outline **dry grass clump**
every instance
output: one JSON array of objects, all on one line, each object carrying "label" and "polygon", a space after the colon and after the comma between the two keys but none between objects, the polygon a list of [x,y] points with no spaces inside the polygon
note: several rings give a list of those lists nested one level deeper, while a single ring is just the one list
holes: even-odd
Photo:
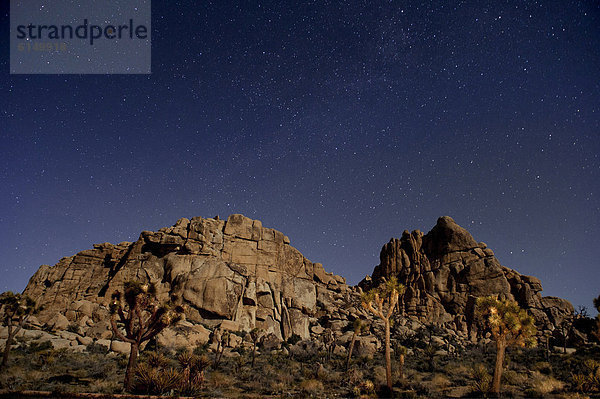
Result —
[{"label": "dry grass clump", "polygon": [[354,395],[354,396],[359,397],[367,396],[367,397],[375,394],[375,384],[370,380],[366,380],[362,381],[354,387],[352,391]]},{"label": "dry grass clump", "polygon": [[346,374],[347,381],[349,386],[354,386],[358,384],[364,380],[364,375],[362,371],[358,369],[355,368],[351,368]]},{"label": "dry grass clump", "polygon": [[550,363],[545,361],[541,361],[543,362],[538,362],[533,365],[531,369],[534,371],[538,371],[542,373],[548,375],[552,373],[552,367]]},{"label": "dry grass clump", "polygon": [[431,380],[431,383],[433,387],[437,390],[443,390],[447,388],[452,385],[451,381],[445,375],[441,374],[435,374]]},{"label": "dry grass clump", "polygon": [[103,393],[110,394],[120,393],[123,389],[122,383],[121,381],[99,380],[95,380],[90,383],[89,388],[89,392],[99,392]]},{"label": "dry grass clump", "polygon": [[503,380],[506,384],[518,387],[522,387],[526,385],[528,378],[526,373],[520,372],[513,370],[506,370],[502,376]]},{"label": "dry grass clump", "polygon": [[385,367],[381,366],[376,366],[373,370],[373,378],[375,383],[379,385],[387,384],[386,383],[386,371]]},{"label": "dry grass clump", "polygon": [[235,382],[234,377],[224,373],[218,371],[214,371],[208,375],[207,380],[209,386],[216,389],[221,389],[231,387]]},{"label": "dry grass clump", "polygon": [[565,393],[558,395],[558,398],[561,399],[590,399],[590,396],[583,394],[579,393],[575,393],[569,392],[570,393]]},{"label": "dry grass clump", "polygon": [[441,393],[453,384],[444,374],[438,373],[427,373],[419,382],[411,381],[410,387],[416,391],[420,395],[427,397],[434,397]]},{"label": "dry grass clump", "polygon": [[531,388],[526,392],[532,396],[545,397],[552,393],[558,393],[564,389],[565,383],[554,378],[550,376],[544,375],[537,371],[533,371],[531,377],[529,384]]},{"label": "dry grass clump", "polygon": [[309,396],[319,396],[323,393],[324,389],[323,383],[321,381],[314,379],[307,379],[300,383],[299,387],[302,393]]}]

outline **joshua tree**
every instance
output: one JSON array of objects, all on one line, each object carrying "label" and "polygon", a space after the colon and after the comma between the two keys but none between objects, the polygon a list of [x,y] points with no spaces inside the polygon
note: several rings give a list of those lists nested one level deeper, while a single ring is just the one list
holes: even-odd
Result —
[{"label": "joshua tree", "polygon": [[385,346],[386,374],[387,386],[390,392],[392,391],[391,361],[390,334],[390,319],[398,302],[399,298],[405,291],[405,287],[397,281],[396,277],[391,277],[378,287],[363,294],[361,301],[364,308],[376,316],[383,320],[385,327]]},{"label": "joshua tree", "polygon": [[361,332],[365,330],[366,326],[366,324],[360,319],[358,318],[354,320],[353,325],[353,333],[348,351],[346,369],[349,369],[351,359],[355,343],[358,336]]},{"label": "joshua tree", "polygon": [[[160,304],[156,297],[156,290],[154,284],[142,284],[138,282],[126,282],[124,286],[124,294],[116,290],[112,296],[113,300],[110,307],[111,313],[111,326],[116,339],[129,343],[131,347],[124,383],[125,389],[131,391],[133,384],[133,375],[135,371],[140,345],[159,334],[164,328],[177,322],[181,319],[184,309],[180,306],[172,307],[171,303]],[[124,327],[124,333],[120,330],[117,323],[121,323]]]},{"label": "joshua tree", "polygon": [[587,307],[583,306],[584,305],[579,305],[577,311],[575,311],[575,318],[587,318],[588,316],[588,312]]},{"label": "joshua tree", "polygon": [[425,346],[424,350],[424,354],[428,360],[428,365],[429,371],[434,371],[435,367],[435,359],[436,353],[438,349],[434,344],[429,344]]},{"label": "joshua tree", "polygon": [[570,315],[564,319],[558,326],[557,329],[561,336],[563,343],[563,353],[566,354],[567,342],[572,331],[573,323],[573,315]]},{"label": "joshua tree", "polygon": [[213,366],[213,370],[218,368],[226,346],[229,340],[229,331],[227,330],[222,331],[218,328],[214,330],[212,338],[217,344],[215,351],[215,356]]},{"label": "joshua tree", "polygon": [[336,343],[335,337],[332,330],[328,328],[329,329],[326,329],[322,337],[323,342],[326,348],[326,361],[328,364],[331,360],[332,355],[335,349]]},{"label": "joshua tree", "polygon": [[500,300],[493,296],[481,297],[477,299],[477,311],[491,330],[492,336],[496,343],[496,359],[494,373],[492,383],[492,391],[499,396],[501,378],[506,347],[511,346],[534,346],[536,330],[534,323],[534,319],[518,306],[516,302],[508,300]]},{"label": "joshua tree", "polygon": [[544,347],[544,349],[546,361],[549,362],[550,360],[550,340],[552,336],[552,332],[547,330],[543,333],[545,349]]},{"label": "joshua tree", "polygon": [[35,302],[26,295],[16,294],[9,291],[0,295],[0,314],[3,324],[7,326],[8,332],[8,336],[6,341],[1,364],[0,365],[0,371],[6,367],[10,351],[14,338],[22,328],[27,319],[35,312]]}]

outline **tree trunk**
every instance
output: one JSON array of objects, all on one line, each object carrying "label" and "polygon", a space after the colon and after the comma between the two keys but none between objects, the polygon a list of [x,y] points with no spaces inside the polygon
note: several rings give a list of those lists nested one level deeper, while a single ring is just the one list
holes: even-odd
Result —
[{"label": "tree trunk", "polygon": [[494,373],[493,377],[492,390],[498,396],[500,392],[500,385],[503,368],[503,364],[505,353],[506,346],[502,339],[496,340],[496,346],[497,352]]},{"label": "tree trunk", "polygon": [[133,385],[133,375],[135,371],[137,364],[137,360],[139,349],[139,343],[131,343],[131,347],[128,364],[126,370],[124,384],[126,391],[131,392]]},{"label": "tree trunk", "polygon": [[0,366],[0,370],[5,368],[7,364],[10,350],[12,343],[12,338],[9,334],[9,336],[6,341],[5,346],[3,353],[2,362]]},{"label": "tree trunk", "polygon": [[17,333],[13,333],[12,325],[11,325],[9,321],[7,328],[8,326],[8,334],[3,353],[2,362],[0,365],[0,370],[4,369],[7,365],[8,359],[14,336]]},{"label": "tree trunk", "polygon": [[405,355],[400,353],[399,358],[398,366],[399,370],[399,375],[400,379],[404,379],[403,370],[405,359]]},{"label": "tree trunk", "polygon": [[386,370],[386,375],[387,385],[391,394],[392,391],[392,386],[391,363],[390,339],[390,323],[389,319],[385,319],[385,348]]},{"label": "tree trunk", "polygon": [[352,354],[356,339],[357,334],[356,329],[353,334],[349,348],[348,353],[346,368],[348,370],[349,368]]}]

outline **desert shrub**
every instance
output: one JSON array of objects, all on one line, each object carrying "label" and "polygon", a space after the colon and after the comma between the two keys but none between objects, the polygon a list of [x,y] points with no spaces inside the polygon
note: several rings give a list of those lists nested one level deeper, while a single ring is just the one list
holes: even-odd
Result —
[{"label": "desert shrub", "polygon": [[[265,393],[269,394],[281,394],[290,388],[289,385],[279,381],[270,381],[268,386],[269,388],[268,392]],[[248,388],[252,391],[260,391],[260,389],[264,387],[262,382],[258,381],[254,381],[250,383],[254,383],[255,387],[249,386],[251,387],[246,387]]]},{"label": "desert shrub", "polygon": [[548,375],[552,373],[552,367],[550,363],[545,361],[541,362],[538,362],[534,364],[531,368],[531,369],[535,371],[539,371],[540,373]]},{"label": "desert shrub", "polygon": [[359,397],[363,396],[364,395],[373,395],[375,392],[375,384],[370,380],[364,380],[354,387],[352,393],[353,391],[354,396]]},{"label": "desert shrub", "polygon": [[467,385],[471,377],[471,369],[463,364],[451,362],[444,367],[444,372],[455,385]]},{"label": "desert shrub", "polygon": [[398,397],[402,399],[415,399],[419,398],[419,396],[417,392],[413,390],[405,390],[407,391],[402,391],[400,392]]},{"label": "desert shrub", "polygon": [[326,382],[328,386],[341,384],[344,380],[344,373],[336,371],[332,371],[330,372],[325,374],[324,378],[319,378],[323,381]]},{"label": "desert shrub", "polygon": [[146,352],[144,355],[145,361],[148,365],[149,367],[154,368],[164,368],[168,366],[169,365],[169,361],[166,356],[161,353],[159,353],[151,351],[152,352]]},{"label": "desert shrub", "polygon": [[171,391],[178,387],[181,380],[181,373],[177,370],[173,368],[169,368],[167,369],[161,370],[156,373],[156,378],[154,382],[154,388],[152,393],[159,394],[163,394]]},{"label": "desert shrub", "polygon": [[432,379],[431,383],[436,390],[442,390],[450,386],[451,386],[451,382],[445,375],[441,374],[435,374]]},{"label": "desert shrub", "polygon": [[95,380],[90,383],[89,387],[89,391],[94,392],[108,394],[115,394],[121,392],[122,388],[122,384],[120,382],[114,381],[99,380]]},{"label": "desert shrub", "polygon": [[208,381],[210,386],[217,389],[230,387],[235,383],[234,379],[230,376],[226,374],[221,372],[216,371],[209,374]]},{"label": "desert shrub", "polygon": [[503,380],[504,380],[506,384],[521,387],[521,386],[525,386],[527,381],[527,377],[525,373],[518,372],[514,370],[506,370],[503,374]]},{"label": "desert shrub", "polygon": [[563,382],[556,379],[550,376],[544,375],[537,371],[533,371],[529,385],[530,385],[530,389],[526,391],[527,396],[542,397],[546,397],[552,393],[556,393],[563,390],[565,384]]},{"label": "desert shrub", "polygon": [[347,379],[348,383],[350,386],[354,386],[358,384],[363,381],[364,377],[363,376],[363,372],[360,370],[355,368],[351,368],[347,373]]},{"label": "desert shrub", "polygon": [[234,371],[236,375],[240,375],[239,374],[243,368],[245,366],[246,362],[245,356],[241,355],[236,357],[233,360],[233,365]]},{"label": "desert shrub", "polygon": [[106,354],[108,351],[108,347],[105,346],[97,343],[96,342],[92,342],[86,346],[86,352],[90,353],[91,354]]},{"label": "desert shrub", "polygon": [[600,363],[592,359],[586,359],[580,367],[581,372],[571,375],[571,386],[575,391],[587,393],[589,392],[600,391]]},{"label": "desert shrub", "polygon": [[322,394],[324,387],[322,382],[318,380],[314,379],[308,379],[301,382],[299,387],[303,394],[311,396]]},{"label": "desert shrub", "polygon": [[471,372],[471,376],[473,380],[471,385],[474,393],[484,396],[490,392],[491,388],[492,381],[492,377],[487,370],[485,366],[481,364],[478,364],[473,367]]},{"label": "desert shrub", "polygon": [[182,374],[177,370],[172,368],[157,370],[145,364],[141,364],[136,368],[134,384],[134,391],[137,393],[152,394],[161,395],[169,392],[175,389],[179,386],[182,379]]},{"label": "desert shrub", "polygon": [[27,353],[38,353],[44,351],[53,350],[53,346],[52,343],[48,340],[47,340],[39,342],[40,341],[34,341],[29,344],[27,348]]},{"label": "desert shrub", "polygon": [[206,354],[208,351],[210,344],[211,343],[207,342],[206,343],[201,345],[197,345],[193,350],[193,354],[198,355],[198,356]]},{"label": "desert shrub", "polygon": [[589,392],[590,388],[589,390],[588,380],[587,376],[583,374],[573,374],[571,380],[572,389],[573,389],[578,392]]},{"label": "desert shrub", "polygon": [[373,377],[374,381],[377,385],[381,385],[386,383],[386,371],[385,367],[381,366],[375,366],[373,370]]}]

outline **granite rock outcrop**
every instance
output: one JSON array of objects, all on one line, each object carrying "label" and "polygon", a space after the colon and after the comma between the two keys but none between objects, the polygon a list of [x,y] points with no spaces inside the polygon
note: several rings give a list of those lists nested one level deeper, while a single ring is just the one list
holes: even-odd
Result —
[{"label": "granite rock outcrop", "polygon": [[410,232],[405,230],[400,239],[393,238],[383,246],[380,255],[380,264],[376,266],[371,277],[368,277],[358,284],[365,290],[377,284],[381,279],[395,275],[406,288],[400,307],[405,315],[414,317],[427,323],[432,323],[465,332],[475,332],[475,299],[481,296],[494,295],[516,301],[535,317],[539,330],[552,330],[573,313],[573,306],[567,301],[561,298],[541,296],[542,286],[539,278],[523,275],[500,264],[493,252],[485,243],[476,241],[469,232],[460,226],[451,217],[445,216],[438,219],[437,223],[429,233],[425,234],[417,230]]},{"label": "granite rock outcrop", "polygon": [[311,262],[292,246],[288,237],[274,229],[263,227],[261,222],[235,213],[227,219],[209,218],[180,219],[174,226],[156,231],[143,231],[137,241],[117,244],[96,244],[94,248],[60,260],[55,266],[42,266],[31,279],[24,293],[44,304],[46,309],[37,317],[51,327],[64,330],[66,323],[76,323],[91,337],[102,338],[110,337],[108,306],[112,292],[122,289],[124,282],[131,280],[156,283],[159,299],[178,298],[185,307],[187,321],[213,327],[221,325],[232,330],[249,330],[256,327],[282,341],[295,334],[304,339],[310,338],[310,326],[315,324],[318,317],[326,313],[335,313],[332,308],[334,302],[342,303],[352,290],[347,285],[344,278],[325,272],[321,264]]}]

